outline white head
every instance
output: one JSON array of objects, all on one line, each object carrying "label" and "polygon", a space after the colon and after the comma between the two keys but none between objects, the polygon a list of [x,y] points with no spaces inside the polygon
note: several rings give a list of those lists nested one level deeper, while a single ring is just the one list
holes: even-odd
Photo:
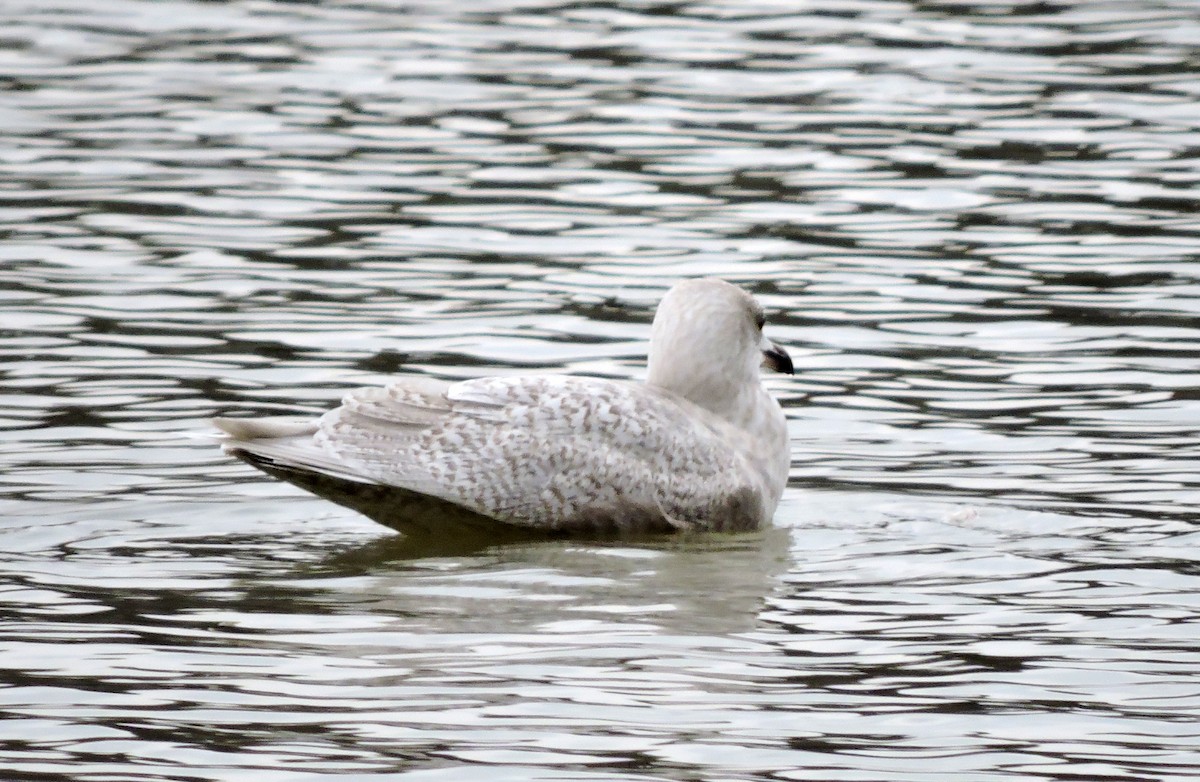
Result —
[{"label": "white head", "polygon": [[759,390],[759,368],[764,364],[778,371],[793,373],[792,363],[788,354],[765,337],[762,329],[764,321],[763,309],[753,297],[739,287],[715,278],[685,280],[671,288],[659,304],[652,326],[648,360],[648,383],[674,392],[723,417],[729,418],[742,401],[740,397],[749,390]]}]

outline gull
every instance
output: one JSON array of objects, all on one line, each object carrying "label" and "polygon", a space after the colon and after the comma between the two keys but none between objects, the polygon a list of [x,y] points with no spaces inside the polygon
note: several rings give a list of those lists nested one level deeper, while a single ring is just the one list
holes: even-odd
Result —
[{"label": "gull", "polygon": [[411,535],[444,533],[451,523],[491,524],[531,533],[573,535],[654,532],[753,530],[769,524],[782,495],[791,461],[784,410],[762,385],[760,367],[793,374],[790,355],[763,335],[764,308],[744,289],[713,277],[678,282],[661,300],[651,326],[645,382],[550,374],[487,377],[454,383],[417,375],[398,376],[387,386],[349,391],[338,407],[313,420],[216,418],[225,451],[249,464]]}]

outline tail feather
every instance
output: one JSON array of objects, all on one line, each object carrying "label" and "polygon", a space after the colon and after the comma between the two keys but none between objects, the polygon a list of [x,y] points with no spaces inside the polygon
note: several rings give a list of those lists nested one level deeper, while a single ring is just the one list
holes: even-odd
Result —
[{"label": "tail feather", "polygon": [[248,419],[214,418],[212,423],[227,435],[222,444],[226,452],[257,466],[267,463],[284,470],[319,473],[360,484],[375,483],[372,479],[355,471],[336,456],[323,448],[312,438],[318,429],[318,421],[286,418]]},{"label": "tail feather", "polygon": [[317,421],[289,419],[239,419],[217,418],[212,423],[224,433],[223,448],[229,454],[267,473],[315,494],[352,509],[417,541],[473,540],[479,543],[508,539],[524,539],[529,533],[480,515],[454,503],[410,489],[382,484],[369,477],[356,472],[333,453],[324,449],[313,436],[318,430]]},{"label": "tail feather", "polygon": [[317,420],[312,418],[299,419],[282,417],[249,419],[245,418],[227,418],[219,417],[212,420],[213,425],[234,439],[242,441],[316,434],[318,426]]}]

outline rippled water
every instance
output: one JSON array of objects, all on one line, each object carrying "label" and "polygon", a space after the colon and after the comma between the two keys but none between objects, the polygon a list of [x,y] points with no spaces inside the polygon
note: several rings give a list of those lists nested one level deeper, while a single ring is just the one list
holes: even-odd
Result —
[{"label": "rippled water", "polygon": [[[12,780],[795,780],[1157,780],[1200,775],[1200,529],[1200,347],[1200,11],[1194,2],[682,2],[555,3],[13,2],[0,35],[0,388],[5,464],[0,480],[0,769]],[[775,530],[748,536],[599,543],[524,543],[469,552],[413,551],[369,522],[224,459],[203,435],[211,414],[325,409],[346,389],[404,369],[450,378],[521,369],[637,376],[653,304],[676,277],[716,273],[752,287],[773,313],[771,336],[791,349],[799,374],[771,380],[791,418],[795,466]]]}]

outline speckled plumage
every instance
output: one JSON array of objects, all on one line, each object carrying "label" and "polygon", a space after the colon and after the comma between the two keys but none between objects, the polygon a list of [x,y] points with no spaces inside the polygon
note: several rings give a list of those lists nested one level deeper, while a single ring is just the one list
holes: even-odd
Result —
[{"label": "speckled plumage", "polygon": [[426,495],[515,527],[558,532],[600,532],[626,530],[751,529],[770,521],[786,480],[789,458],[784,416],[777,402],[764,391],[758,376],[764,353],[782,369],[791,371],[790,359],[761,335],[761,309],[745,291],[718,280],[688,280],[672,289],[660,305],[653,325],[647,383],[558,375],[495,377],[452,383],[414,376],[400,377],[387,387],[354,390],[317,422],[216,420],[228,436],[225,449],[275,474],[299,471],[373,487],[394,487],[408,494]]}]

